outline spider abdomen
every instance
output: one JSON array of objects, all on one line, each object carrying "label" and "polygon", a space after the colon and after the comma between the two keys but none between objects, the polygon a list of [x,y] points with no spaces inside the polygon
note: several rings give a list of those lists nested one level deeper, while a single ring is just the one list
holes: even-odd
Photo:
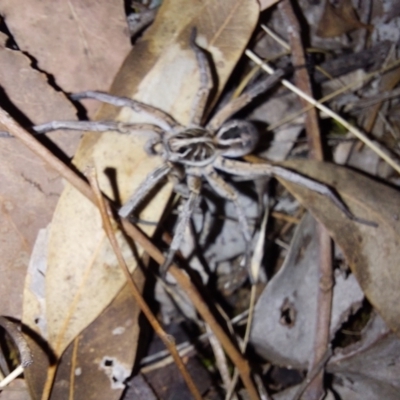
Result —
[{"label": "spider abdomen", "polygon": [[222,125],[217,134],[216,139],[218,146],[221,150],[221,154],[225,157],[234,158],[241,157],[251,153],[257,145],[259,140],[259,134],[255,126],[251,122],[239,120],[231,120]]}]

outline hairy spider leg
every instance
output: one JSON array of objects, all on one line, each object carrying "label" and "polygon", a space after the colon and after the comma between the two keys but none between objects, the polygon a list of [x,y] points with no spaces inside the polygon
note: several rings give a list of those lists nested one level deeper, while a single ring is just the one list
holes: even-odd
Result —
[{"label": "hairy spider leg", "polygon": [[44,134],[51,131],[62,129],[68,130],[83,131],[97,132],[116,131],[123,134],[130,134],[134,130],[146,130],[153,131],[161,135],[164,131],[158,126],[150,124],[133,124],[114,121],[50,121],[52,122],[34,126],[33,129],[37,134]]},{"label": "hairy spider leg", "polygon": [[134,193],[124,205],[120,209],[118,213],[121,217],[125,218],[129,216],[139,205],[158,184],[172,171],[172,167],[165,163],[160,166],[151,172],[146,178],[138,187]]},{"label": "hairy spider leg", "polygon": [[189,191],[189,197],[184,203],[183,209],[179,214],[174,233],[173,238],[166,257],[164,263],[160,267],[160,273],[164,278],[173,260],[176,253],[179,249],[183,239],[185,232],[186,228],[188,225],[196,204],[196,201],[200,193],[202,185],[201,177],[192,175],[187,175],[187,184]]},{"label": "hairy spider leg", "polygon": [[207,125],[206,128],[212,131],[215,131],[221,127],[223,123],[247,105],[257,97],[261,94],[266,92],[271,89],[280,81],[284,74],[282,70],[277,70],[274,74],[268,75],[255,85],[249,90],[244,93],[237,98],[231,101],[227,104],[219,111],[214,115]]},{"label": "hairy spider leg", "polygon": [[211,72],[209,63],[203,49],[198,46],[195,41],[197,33],[197,29],[193,27],[191,34],[189,43],[191,47],[195,54],[199,71],[200,77],[200,87],[193,102],[191,116],[190,121],[190,125],[197,126],[201,126],[202,120],[203,119],[207,101],[211,90],[213,87]]},{"label": "hairy spider leg", "polygon": [[237,191],[230,185],[214,170],[213,166],[211,165],[203,169],[203,175],[215,192],[222,197],[233,202],[235,208],[242,234],[245,240],[245,263],[252,285],[256,280],[252,274],[250,267],[252,234],[246,218],[244,210],[239,201],[239,196]]},{"label": "hairy spider leg", "polygon": [[91,91],[86,91],[80,93],[72,94],[71,98],[75,100],[88,99],[92,99],[119,107],[129,107],[138,114],[142,114],[151,120],[151,123],[126,123],[118,121],[54,121],[44,124],[35,126],[34,129],[36,133],[40,134],[59,129],[78,130],[85,131],[102,132],[110,130],[114,130],[123,133],[129,133],[133,130],[151,130],[161,135],[166,132],[171,132],[173,129],[182,128],[169,114],[160,109],[129,98],[116,96],[101,92]]},{"label": "hairy spider leg", "polygon": [[318,193],[326,197],[351,220],[367,225],[375,227],[378,225],[374,222],[365,220],[355,216],[335,193],[335,192],[326,185],[288,169],[279,166],[275,166],[268,164],[250,164],[236,160],[231,160],[223,158],[217,158],[213,164],[214,168],[234,175],[243,176],[249,175],[256,176],[273,176],[282,178],[290,182],[301,185],[308,189]]},{"label": "hairy spider leg", "polygon": [[150,119],[152,124],[159,126],[162,129],[168,132],[181,126],[169,114],[158,108],[126,97],[122,97],[111,95],[107,93],[94,91],[87,91],[83,92],[77,93],[71,95],[71,98],[75,100],[87,99],[92,99],[119,107],[127,107],[138,113],[144,115]]}]

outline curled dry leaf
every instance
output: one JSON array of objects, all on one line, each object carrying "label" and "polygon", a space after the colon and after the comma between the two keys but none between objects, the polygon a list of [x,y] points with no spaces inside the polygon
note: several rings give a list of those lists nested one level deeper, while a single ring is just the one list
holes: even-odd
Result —
[{"label": "curled dry leaf", "polygon": [[379,227],[372,227],[352,221],[345,217],[341,211],[328,200],[322,196],[303,187],[279,179],[284,186],[321,222],[325,225],[333,239],[341,248],[364,293],[391,329],[400,335],[400,310],[398,306],[400,299],[400,276],[398,251],[400,243],[400,195],[399,191],[351,170],[331,164],[312,161],[292,160],[280,164],[334,188],[355,216],[377,223]]},{"label": "curled dry leaf", "polygon": [[[161,108],[183,123],[188,122],[192,100],[200,87],[195,57],[187,42],[192,29],[196,25],[198,32],[197,43],[212,54],[218,76],[218,94],[243,51],[254,28],[258,15],[258,6],[254,0],[217,3],[188,3],[183,1],[164,1],[154,24],[126,59],[112,87],[111,94],[128,96]],[[59,201],[50,230],[48,257],[48,268],[46,274],[46,306],[48,343],[58,358],[71,341],[102,312],[120,290],[125,281],[103,231],[100,217],[96,208],[68,184]],[[98,173],[100,186],[106,195],[115,200],[114,186],[118,188],[118,199],[124,203],[137,186],[160,161],[157,157],[148,157],[143,148],[149,136],[144,132],[134,132],[131,136],[108,132],[101,135],[93,133],[85,134],[74,160],[75,165],[81,172],[89,165],[94,165]],[[168,185],[151,200],[141,214],[142,219],[158,221],[172,189]],[[139,117],[130,110],[103,106],[97,119],[115,119],[126,122],[137,122]],[[120,244],[131,270],[135,269],[136,261],[131,246],[122,234],[118,233]],[[154,228],[147,225],[142,228],[150,236]],[[110,179],[115,181],[115,186],[110,183]]]}]

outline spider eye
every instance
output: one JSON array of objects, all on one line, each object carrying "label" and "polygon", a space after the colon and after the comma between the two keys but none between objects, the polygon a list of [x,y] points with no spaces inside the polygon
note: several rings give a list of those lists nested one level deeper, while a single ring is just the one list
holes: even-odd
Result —
[{"label": "spider eye", "polygon": [[251,153],[257,145],[259,138],[258,132],[254,125],[246,121],[232,120],[222,126],[216,136],[218,146],[223,150],[222,155],[226,157],[240,157]]}]

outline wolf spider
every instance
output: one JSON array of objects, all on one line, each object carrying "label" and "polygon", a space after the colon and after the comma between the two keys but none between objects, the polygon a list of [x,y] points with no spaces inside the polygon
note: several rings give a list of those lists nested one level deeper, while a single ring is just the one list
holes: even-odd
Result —
[{"label": "wolf spider", "polygon": [[[184,172],[182,180],[186,180],[188,196],[178,217],[174,236],[164,263],[161,267],[161,273],[165,274],[181,244],[185,230],[188,224],[201,191],[203,177],[217,194],[233,202],[236,210],[241,231],[246,243],[245,260],[248,267],[251,253],[251,241],[252,235],[242,207],[239,202],[237,190],[224,180],[219,171],[230,174],[250,178],[268,176],[276,176],[304,186],[327,197],[350,219],[358,220],[329,187],[285,168],[267,164],[252,164],[235,159],[250,154],[258,143],[258,133],[254,125],[249,122],[230,118],[260,94],[273,87],[281,79],[282,71],[265,78],[248,91],[226,105],[219,111],[203,126],[202,121],[207,101],[212,85],[210,68],[203,50],[195,44],[196,31],[193,30],[189,43],[195,54],[200,74],[200,89],[194,101],[190,122],[187,127],[181,125],[168,114],[159,109],[128,98],[118,97],[99,92],[89,91],[72,95],[73,100],[89,98],[121,107],[129,107],[139,113],[151,118],[154,124],[128,124],[111,121],[54,121],[34,128],[38,134],[57,129],[67,129],[95,131],[116,130],[126,134],[132,129],[150,129],[156,133],[157,139],[149,141],[146,146],[148,153],[161,156],[164,160],[163,164],[150,173],[127,202],[118,212],[121,217],[128,217],[163,179],[178,169]],[[254,280],[249,270],[249,279]]]}]

